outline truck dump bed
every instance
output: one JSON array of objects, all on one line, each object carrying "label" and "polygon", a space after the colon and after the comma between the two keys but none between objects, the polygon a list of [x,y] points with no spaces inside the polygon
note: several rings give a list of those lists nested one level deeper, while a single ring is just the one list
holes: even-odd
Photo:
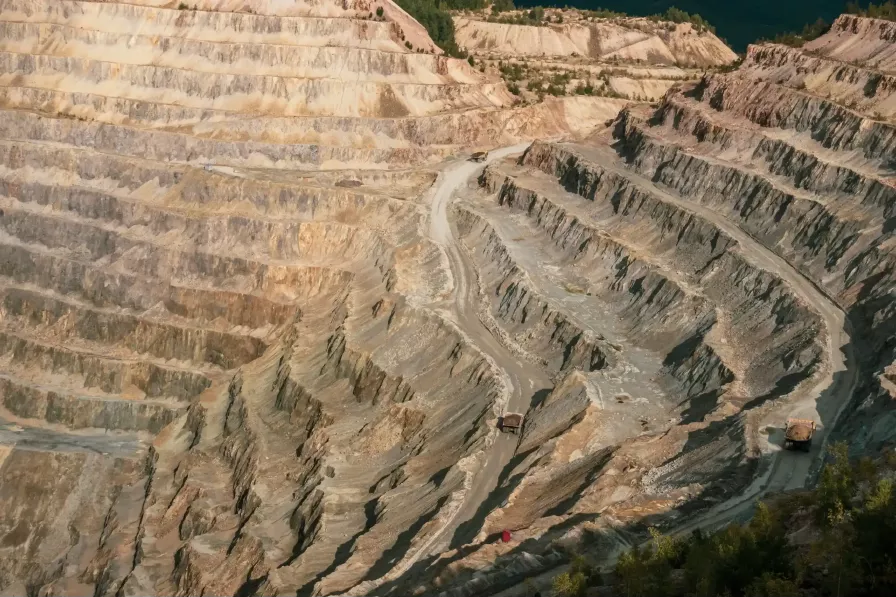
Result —
[{"label": "truck dump bed", "polygon": [[785,439],[796,442],[805,442],[810,440],[814,434],[816,426],[814,421],[807,419],[798,419],[792,418],[787,420],[785,432]]}]

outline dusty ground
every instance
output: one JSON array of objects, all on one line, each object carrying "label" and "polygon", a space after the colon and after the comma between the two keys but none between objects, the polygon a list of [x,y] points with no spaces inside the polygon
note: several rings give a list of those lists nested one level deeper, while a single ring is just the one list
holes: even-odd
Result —
[{"label": "dusty ground", "polygon": [[[670,88],[655,108],[616,98],[575,96],[521,106],[494,71],[432,53],[408,52],[403,42],[415,27],[391,6],[375,18],[376,3],[202,1],[183,11],[166,2],[48,2],[12,0],[0,12],[0,505],[0,592],[7,594],[265,594],[332,595],[491,594],[563,564],[563,552],[589,546],[608,555],[639,542],[646,523],[680,531],[735,520],[763,493],[811,483],[826,441],[848,431],[860,450],[892,438],[894,168],[886,25],[848,16],[806,50],[752,47],[742,68]],[[633,28],[607,33],[603,24],[566,23],[537,33],[558,52],[537,64],[562,63],[599,76],[609,51],[637,61],[641,50],[683,52],[719,47],[707,35],[663,29],[627,45],[576,57],[564,49],[587,31],[607,45],[638,36]],[[788,415],[813,417],[821,427],[810,455],[782,452],[780,426]],[[628,67],[648,80],[696,75],[676,60]],[[496,422],[508,410],[527,414],[520,436],[498,433]],[[484,165],[464,159],[472,147],[494,149]],[[510,544],[494,542],[503,528],[515,533]]]}]

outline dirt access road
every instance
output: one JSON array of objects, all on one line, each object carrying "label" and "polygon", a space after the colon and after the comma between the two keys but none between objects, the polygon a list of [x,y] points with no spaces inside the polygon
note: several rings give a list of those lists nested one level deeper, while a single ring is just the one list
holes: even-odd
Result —
[{"label": "dirt access road", "polygon": [[[444,170],[432,195],[430,226],[430,238],[444,249],[449,262],[453,283],[451,295],[446,301],[434,306],[443,316],[455,323],[470,342],[492,361],[502,376],[507,396],[506,411],[526,413],[535,391],[550,386],[549,380],[535,367],[517,357],[498,340],[479,317],[477,308],[480,298],[475,267],[455,236],[448,218],[449,206],[457,190],[481,172],[485,164],[525,150],[529,144],[524,143],[491,151],[484,164],[466,161],[452,165]],[[501,433],[484,456],[461,505],[439,530],[430,537],[400,568],[407,569],[422,557],[446,550],[458,527],[473,517],[495,488],[501,472],[514,455],[519,436]]]},{"label": "dirt access road", "polygon": [[[453,284],[449,297],[429,306],[447,320],[455,324],[468,343],[475,347],[492,363],[504,386],[507,411],[526,412],[536,391],[551,387],[550,380],[535,366],[518,358],[501,343],[480,318],[478,308],[480,297],[475,266],[456,238],[448,217],[449,206],[458,189],[472,180],[488,163],[523,151],[529,146],[528,142],[491,151],[485,162],[458,161],[444,168],[430,193],[430,238],[445,251]],[[510,434],[498,434],[494,442],[485,452],[459,507],[452,513],[441,527],[385,576],[356,586],[345,595],[366,595],[377,586],[402,576],[417,562],[428,555],[440,553],[447,550],[459,526],[469,520],[479,511],[497,485],[498,478],[515,453],[519,436]]]}]

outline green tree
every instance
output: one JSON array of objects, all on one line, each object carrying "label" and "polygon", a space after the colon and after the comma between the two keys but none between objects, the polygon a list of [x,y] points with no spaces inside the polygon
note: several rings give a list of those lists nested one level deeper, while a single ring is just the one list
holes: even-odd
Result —
[{"label": "green tree", "polygon": [[514,6],[513,0],[496,0],[492,5],[491,10],[493,14],[498,14],[502,12],[510,11],[515,9],[515,4]]},{"label": "green tree", "polygon": [[552,586],[555,594],[562,597],[583,597],[587,586],[586,576],[580,572],[575,573],[567,572],[557,576],[553,579]]},{"label": "green tree", "polygon": [[848,456],[848,446],[841,441],[829,447],[829,452],[833,457],[833,461],[825,465],[816,491],[817,501],[816,518],[818,523],[823,526],[830,526],[836,523],[848,508],[850,500],[854,492],[854,481],[852,477],[852,469]]},{"label": "green tree", "polygon": [[529,20],[535,23],[542,23],[544,16],[544,7],[536,6],[529,11],[528,16]]},{"label": "green tree", "polygon": [[854,2],[850,2],[847,6],[846,11],[850,13],[873,18],[896,21],[896,2],[890,0],[886,2],[879,4],[870,3],[866,9],[862,9],[858,3]]}]

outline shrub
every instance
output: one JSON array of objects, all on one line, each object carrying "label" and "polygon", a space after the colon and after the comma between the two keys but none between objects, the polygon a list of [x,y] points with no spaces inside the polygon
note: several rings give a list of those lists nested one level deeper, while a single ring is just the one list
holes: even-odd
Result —
[{"label": "shrub", "polygon": [[396,0],[397,4],[408,13],[424,27],[435,44],[441,48],[447,55],[466,59],[467,53],[460,49],[456,42],[454,24],[451,16],[448,12],[449,9],[479,9],[485,7],[485,0]]},{"label": "shrub", "polygon": [[[871,462],[850,462],[846,444],[834,444],[830,451],[832,458],[824,467],[818,486],[812,491],[782,498],[775,507],[759,503],[752,520],[745,525],[735,524],[709,534],[695,532],[688,539],[671,539],[651,530],[653,541],[646,547],[637,546],[621,555],[614,570],[617,593],[631,597],[641,595],[677,597],[687,595],[726,595],[750,597],[782,597],[796,595],[854,595],[871,597],[896,593],[896,479],[891,468],[886,470]],[[813,516],[817,525],[808,544],[793,545],[787,540],[790,534],[804,527]],[[559,585],[575,590],[574,569],[571,565],[569,575]],[[586,584],[594,582],[585,574]]]},{"label": "shrub", "polygon": [[376,13],[377,17],[382,18],[384,15],[384,11],[383,7],[379,7],[376,9]]},{"label": "shrub", "polygon": [[515,9],[515,4],[514,6],[513,0],[495,0],[491,7],[492,14],[497,14]]},{"label": "shrub", "polygon": [[799,33],[794,32],[780,33],[773,38],[772,42],[793,47],[800,47],[807,42],[815,39],[827,32],[830,28],[830,24],[820,18],[813,23],[805,25]]}]

